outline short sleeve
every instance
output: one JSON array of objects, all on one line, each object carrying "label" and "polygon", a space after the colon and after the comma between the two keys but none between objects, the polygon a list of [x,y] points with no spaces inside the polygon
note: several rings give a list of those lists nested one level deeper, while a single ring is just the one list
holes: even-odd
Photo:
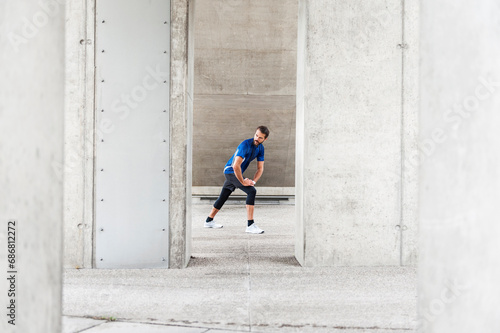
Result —
[{"label": "short sleeve", "polygon": [[235,154],[235,156],[239,156],[245,158],[246,153],[247,149],[245,142],[242,142],[237,148]]},{"label": "short sleeve", "polygon": [[262,149],[260,151],[257,156],[257,161],[264,161],[264,146],[261,146]]}]

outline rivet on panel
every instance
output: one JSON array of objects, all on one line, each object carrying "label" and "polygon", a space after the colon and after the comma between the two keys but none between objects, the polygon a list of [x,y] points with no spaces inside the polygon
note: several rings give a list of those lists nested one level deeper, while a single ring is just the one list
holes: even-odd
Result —
[{"label": "rivet on panel", "polygon": [[102,23],[105,23],[105,20],[103,20]]},{"label": "rivet on panel", "polygon": [[103,258],[100,258],[100,261],[103,261]]},{"label": "rivet on panel", "polygon": [[100,231],[104,231],[103,227],[102,229],[101,227]]},{"label": "rivet on panel", "polygon": [[167,169],[163,169],[163,172],[167,171],[165,170]]},{"label": "rivet on panel", "polygon": [[165,200],[167,199],[163,199],[163,202],[167,201]]},{"label": "rivet on panel", "polygon": [[103,49],[102,52],[103,53],[106,51]]},{"label": "rivet on panel", "polygon": [[100,200],[103,201],[103,199]]},{"label": "rivet on panel", "polygon": [[104,112],[104,109],[102,109],[101,112]]},{"label": "rivet on panel", "polygon": [[168,53],[166,52],[168,51],[164,51],[164,54]]},{"label": "rivet on panel", "polygon": [[163,83],[167,83],[166,79]]},{"label": "rivet on panel", "polygon": [[103,169],[100,170],[103,171]]},{"label": "rivet on panel", "polygon": [[166,261],[167,260],[163,257],[162,256],[162,261]]},{"label": "rivet on panel", "polygon": [[166,140],[163,140],[163,142],[166,142]]},{"label": "rivet on panel", "polygon": [[105,79],[101,80],[101,82],[106,82],[103,80]]},{"label": "rivet on panel", "polygon": [[162,231],[165,231],[167,229],[162,229]]},{"label": "rivet on panel", "polygon": [[163,110],[163,112],[166,112],[166,110]]}]

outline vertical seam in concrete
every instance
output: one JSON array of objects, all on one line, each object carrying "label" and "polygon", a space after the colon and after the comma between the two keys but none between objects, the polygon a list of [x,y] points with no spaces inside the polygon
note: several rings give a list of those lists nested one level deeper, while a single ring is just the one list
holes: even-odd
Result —
[{"label": "vertical seam in concrete", "polygon": [[[167,237],[168,241],[168,265],[167,263],[169,269],[173,268],[172,264],[174,260],[172,253],[172,238],[173,233],[171,228],[173,223],[172,214],[173,210],[171,206],[171,201],[173,196],[172,165],[172,129],[170,128],[169,139],[168,152],[169,157],[168,172],[168,180],[169,184],[168,193],[168,201],[169,208],[168,219],[168,229],[169,229]],[[174,83],[172,77],[173,47],[172,38],[173,18],[174,12],[175,0],[171,0],[170,3],[170,36],[171,42],[169,46],[170,61],[169,66],[169,78],[170,84],[168,88],[169,92],[169,101],[168,99],[169,108],[168,117],[169,127],[172,127],[173,115],[174,109],[172,103],[173,97],[173,91]]]},{"label": "vertical seam in concrete", "polygon": [[404,139],[404,122],[405,118],[404,97],[404,78],[405,72],[404,59],[405,61],[404,54],[406,45],[405,44],[405,0],[401,0],[401,28],[402,26],[401,35],[401,101],[401,129],[400,134],[401,150],[400,157],[401,155],[400,176],[400,230],[399,228],[400,236],[400,266],[403,266],[403,221],[404,213],[403,215],[404,205],[404,150],[405,146]]},{"label": "vertical seam in concrete", "polygon": [[[93,92],[92,117],[93,132],[92,141],[92,150],[93,154],[92,163],[92,198],[91,202],[92,218],[92,260],[92,268],[96,268],[96,260],[95,256],[96,252],[96,223],[95,200],[95,190],[96,192],[95,182],[96,144],[95,146],[96,140],[95,112],[96,96],[96,69],[95,71],[96,63],[96,27],[96,12],[97,8],[96,3],[97,0],[90,0],[93,4],[93,18],[92,22],[93,28],[93,67],[94,67],[92,80],[93,84]],[[86,16],[88,13],[86,10]]]},{"label": "vertical seam in concrete", "polygon": [[[185,117],[185,139],[184,152],[186,164],[184,168],[184,183],[186,184],[184,206],[184,238],[182,262],[183,264],[181,268],[187,267],[190,258],[187,256],[188,252],[188,239],[187,241],[188,233],[187,228],[193,227],[187,223],[188,211],[190,208],[187,201],[192,199],[186,195],[190,192],[187,187],[191,185],[187,182],[189,177],[188,172],[189,169],[187,164],[189,159],[188,157],[189,147],[188,149],[189,141],[188,137],[189,133],[189,122],[191,119],[189,116],[189,104],[192,99],[189,83],[189,58],[190,54],[189,51],[190,39],[195,37],[190,35],[189,25],[191,18],[190,16],[193,4],[192,5],[192,0],[188,0],[187,2],[185,26],[186,35],[185,52],[186,56],[185,79],[185,103],[184,107]],[[171,64],[170,67],[170,72],[171,70]]]},{"label": "vertical seam in concrete", "polygon": [[[188,204],[188,200],[192,200],[192,137],[190,141],[189,135],[192,135],[193,117],[191,113],[192,111],[193,95],[192,88],[194,83],[190,80],[190,65],[191,57],[194,57],[194,44],[191,49],[191,43],[194,43],[194,32],[190,30],[194,23],[194,0],[188,0],[187,7],[186,33],[187,37],[186,44],[186,96],[186,141],[186,172],[185,179],[186,183],[185,196],[185,222],[184,237],[185,241],[184,246],[184,262],[183,269],[189,265],[192,242],[192,232],[188,232],[188,228],[192,228],[192,220],[187,218],[191,216],[191,204]],[[171,28],[170,30],[170,41],[171,39]],[[170,72],[171,70],[171,65],[169,64]],[[193,49],[192,54],[189,50]],[[191,182],[187,180],[191,178]],[[167,252],[171,252],[169,248]]]},{"label": "vertical seam in concrete", "polygon": [[[305,167],[305,161],[303,160],[301,165],[296,163],[296,173],[298,168],[300,165],[301,171],[300,187],[302,191],[299,204],[300,206],[300,217],[301,221],[303,246],[302,259],[302,266],[306,266],[307,256],[306,257],[307,237],[307,229],[305,225],[306,222],[304,216],[305,199],[304,194],[306,191],[304,179]],[[299,30],[301,22],[301,16],[300,6],[303,6],[303,15],[302,19],[304,20],[303,25],[303,51],[298,48],[298,52],[302,51],[303,55],[302,60],[305,64],[307,56],[308,33],[309,23],[308,2],[304,0],[299,0],[298,10],[299,10],[298,16],[297,44],[298,45],[298,40],[300,36]],[[306,80],[306,67],[304,63],[302,68],[304,72],[302,76],[304,80],[302,84],[302,107],[301,114],[303,122],[302,124],[298,124],[297,111],[297,105],[296,108],[296,159],[297,161],[297,147],[299,146],[297,142],[297,125],[303,126],[302,135],[303,144],[300,145],[302,149],[301,156],[305,156],[306,147],[305,146],[306,137],[305,124],[305,114],[306,102],[305,93],[307,81]],[[297,71],[296,86],[298,83],[299,76]],[[299,58],[297,54],[297,67]],[[299,92],[297,91],[296,95],[299,96]],[[297,182],[295,186],[297,189]]]},{"label": "vertical seam in concrete", "polygon": [[[186,137],[187,125],[187,103],[188,98],[186,85],[187,81],[187,63],[188,41],[187,30],[189,22],[188,21],[189,0],[170,0],[170,6],[171,38],[177,38],[172,36],[174,30],[180,36],[176,43],[170,43],[170,79],[171,84],[169,88],[170,99],[169,126],[169,179],[170,183],[169,192],[169,259],[168,264],[169,268],[182,268],[187,259],[186,256],[186,227],[187,229],[186,217],[188,208],[186,198],[187,175],[186,164],[179,166],[179,161],[186,161],[187,153]],[[181,190],[184,185],[184,192],[179,205],[173,205],[172,200]],[[177,120],[178,126],[176,133],[184,134],[184,142],[176,136],[174,136],[173,126]],[[172,75],[172,68],[174,63],[179,64],[183,69],[178,71],[178,75]],[[174,152],[174,145],[180,146],[181,143],[183,147]],[[176,214],[175,220],[171,217]],[[174,226],[175,233],[172,231]],[[178,154],[173,157],[174,153]],[[174,137],[178,139],[173,140]]]},{"label": "vertical seam in concrete", "polygon": [[[188,0],[186,6],[184,29],[186,33],[184,49],[185,59],[184,77],[183,108],[183,116],[184,120],[183,125],[184,132],[183,159],[185,163],[187,163],[187,129],[188,115],[187,117],[188,109],[188,100],[189,100],[187,84],[188,80],[188,54],[189,44],[188,46],[189,38],[189,9],[190,1]],[[187,206],[186,188],[184,188],[183,213],[182,223],[184,224],[183,230],[183,236],[182,253],[178,265],[180,269],[185,262],[186,262],[187,230],[188,225],[186,220],[188,207]],[[187,164],[184,163],[182,175],[184,186],[187,186]],[[171,131],[173,131],[173,127],[169,126]],[[169,140],[169,144],[172,145],[171,140]],[[170,71],[172,70],[170,65]]]},{"label": "vertical seam in concrete", "polygon": [[[293,127],[294,126],[296,126],[296,98],[295,98],[294,119],[295,121],[290,123],[287,144],[287,157],[285,167],[285,172],[283,172],[283,184],[287,184],[287,179],[290,169],[290,164],[289,166],[291,150],[290,152],[291,141],[290,138],[292,137]],[[295,176],[294,178],[294,187],[295,185]],[[296,147],[294,147],[294,152],[295,153]],[[294,153],[294,158],[295,156],[296,155]]]},{"label": "vertical seam in concrete", "polygon": [[[179,268],[185,268],[187,259],[187,227],[188,229],[187,220],[187,185],[187,158],[188,146],[187,148],[188,116],[189,90],[188,84],[189,40],[189,13],[191,0],[188,0],[186,6],[185,20],[184,24],[185,38],[185,56],[184,87],[185,87],[184,94],[184,104],[183,108],[184,112],[184,144],[184,149],[183,154],[185,163],[183,173],[183,183],[185,184],[183,206],[183,218],[184,228],[182,229],[183,233],[183,237],[182,254],[179,263]],[[172,70],[170,64],[170,76]],[[173,130],[169,125],[169,130]],[[171,145],[171,140],[169,140],[169,145]]]},{"label": "vertical seam in concrete", "polygon": [[248,234],[247,237],[247,268],[248,288],[248,316],[249,331],[251,332],[252,330],[251,305],[251,282],[250,261],[250,238]]},{"label": "vertical seam in concrete", "polygon": [[[171,208],[174,188],[173,168],[172,166],[173,162],[172,143],[172,137],[173,129],[171,128],[173,123],[175,109],[172,104],[174,93],[174,88],[175,84],[173,79],[172,70],[172,65],[174,58],[174,50],[175,45],[171,41],[170,46],[170,58],[169,79],[170,83],[169,90],[169,126],[170,128],[168,149],[169,153],[169,185],[168,194],[169,200],[168,204]],[[177,266],[178,258],[174,257],[172,253],[173,245],[173,238],[172,225],[173,223],[172,214],[174,210],[169,208],[168,221],[168,227],[169,231],[168,236],[168,269],[179,267],[174,265],[174,262]],[[170,1],[170,25],[171,33],[170,37],[172,41],[172,30],[174,26],[174,15],[176,12],[174,8],[176,5],[176,1]]]},{"label": "vertical seam in concrete", "polygon": [[83,19],[84,25],[84,34],[83,38],[85,42],[84,45],[85,45],[83,55],[83,76],[84,80],[83,85],[83,97],[82,95],[83,107],[82,111],[83,113],[83,142],[82,146],[83,152],[82,166],[83,174],[83,204],[82,215],[83,231],[82,235],[83,235],[81,263],[81,267],[86,267],[85,257],[86,259],[86,237],[87,233],[85,231],[86,213],[87,215],[85,204],[87,195],[86,190],[86,184],[88,180],[85,170],[86,170],[86,132],[87,122],[86,118],[87,116],[87,72],[88,66],[87,62],[88,58],[87,56],[88,38],[88,5],[87,0],[84,0],[84,21]]}]

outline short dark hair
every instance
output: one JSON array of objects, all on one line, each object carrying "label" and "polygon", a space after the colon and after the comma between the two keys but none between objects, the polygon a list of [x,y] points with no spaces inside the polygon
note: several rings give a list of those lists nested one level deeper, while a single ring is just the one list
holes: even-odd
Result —
[{"label": "short dark hair", "polygon": [[264,134],[267,140],[268,137],[270,132],[268,128],[265,126],[260,126],[258,127],[257,127],[256,131],[258,130],[263,134]]}]

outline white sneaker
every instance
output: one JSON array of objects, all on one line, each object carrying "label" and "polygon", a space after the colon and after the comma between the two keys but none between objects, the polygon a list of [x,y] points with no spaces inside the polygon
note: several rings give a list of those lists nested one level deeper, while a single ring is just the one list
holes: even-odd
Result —
[{"label": "white sneaker", "polygon": [[255,223],[254,222],[251,226],[247,226],[246,231],[247,233],[260,234],[264,233],[264,230],[263,230],[258,227],[257,227]]},{"label": "white sneaker", "polygon": [[220,228],[224,227],[222,225],[218,224],[213,220],[210,222],[205,222],[204,225],[205,228]]}]

